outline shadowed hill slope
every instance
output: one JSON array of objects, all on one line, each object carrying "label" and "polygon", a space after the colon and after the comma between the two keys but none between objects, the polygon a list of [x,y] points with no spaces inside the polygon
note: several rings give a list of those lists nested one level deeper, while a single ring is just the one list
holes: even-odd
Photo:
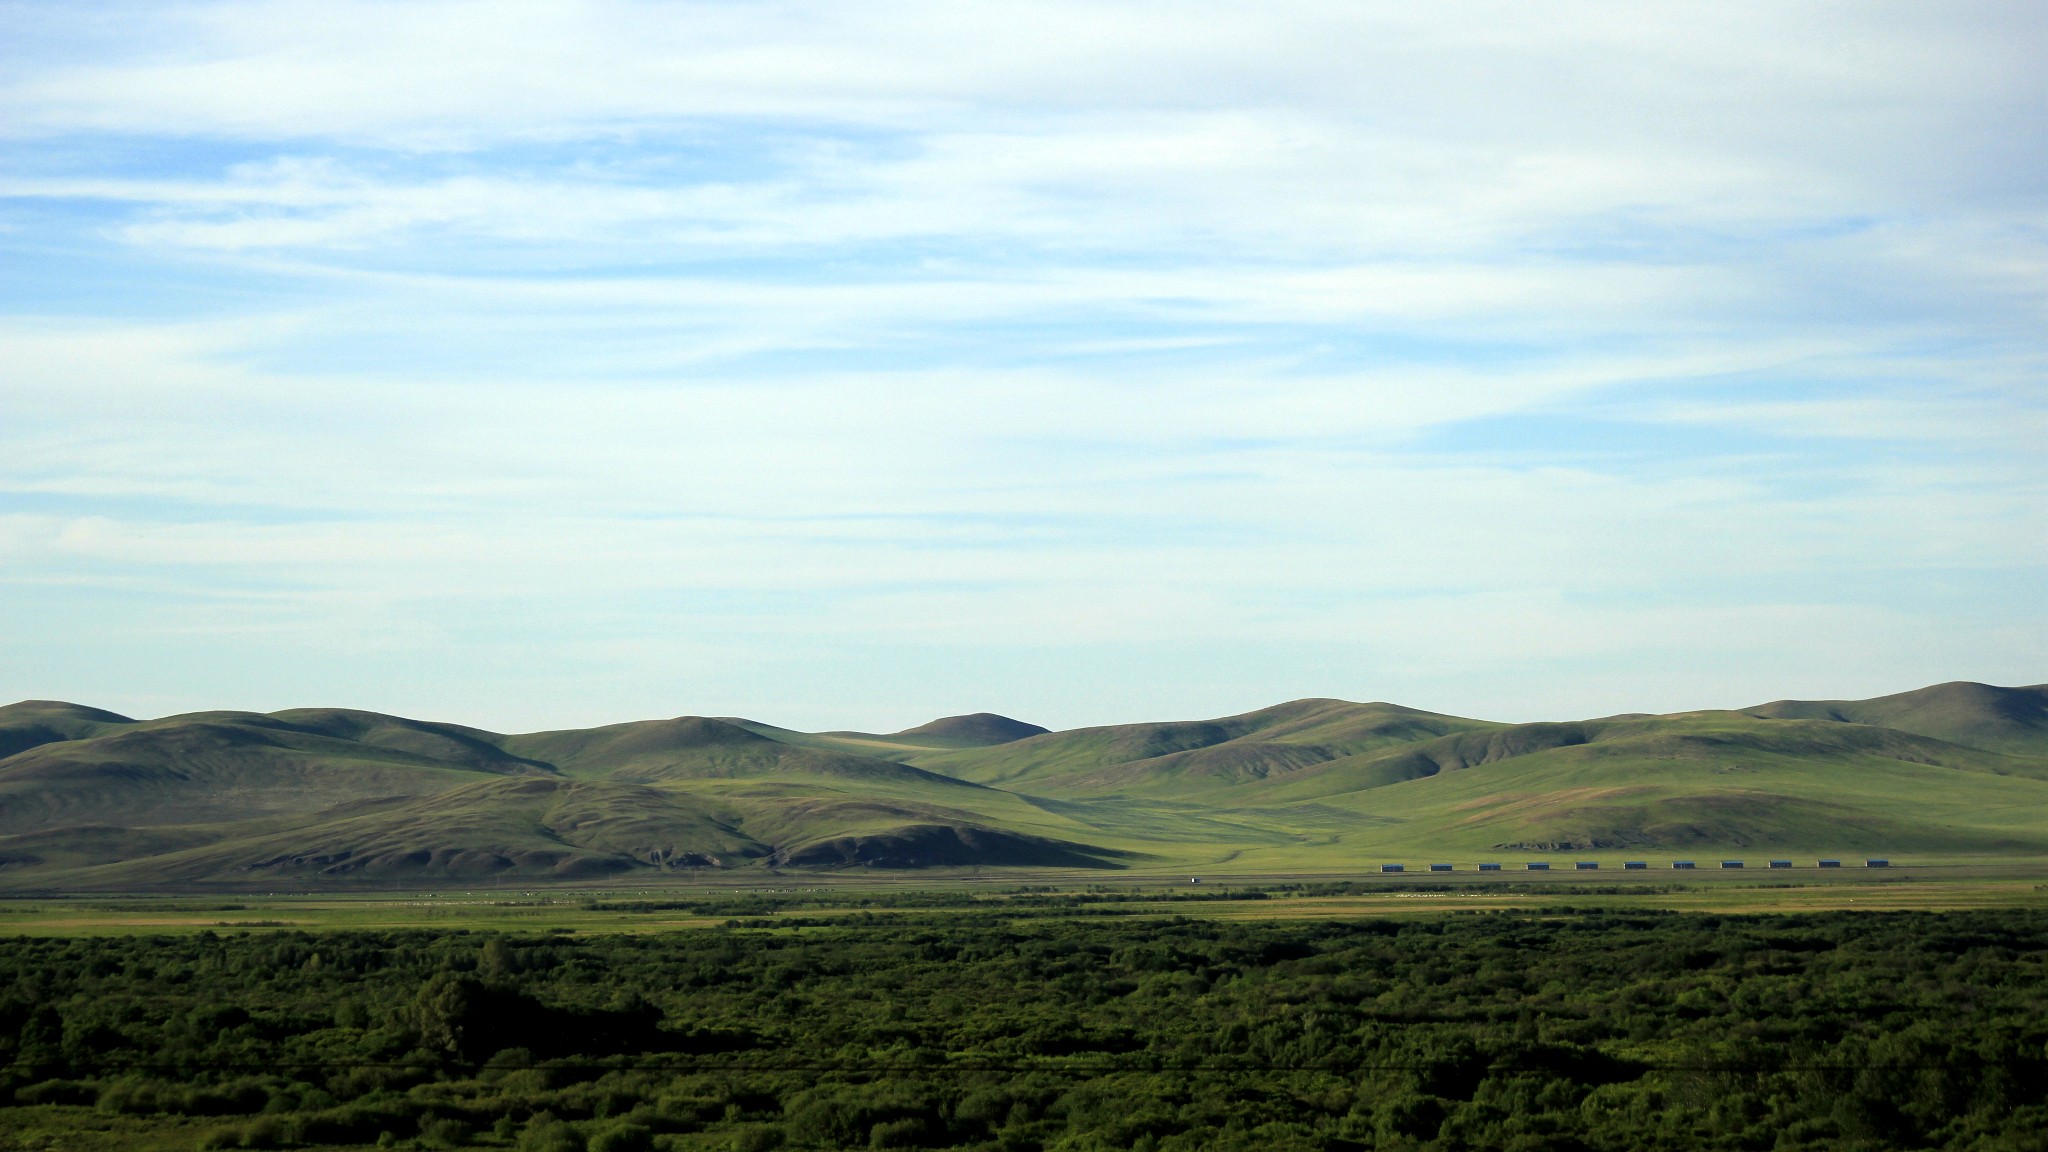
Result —
[{"label": "shadowed hill slope", "polygon": [[790,867],[841,867],[851,865],[884,868],[911,868],[977,866],[1053,868],[1115,868],[1114,860],[1128,853],[969,824],[916,824],[869,834],[855,834],[819,839],[778,853],[772,862]]},{"label": "shadowed hill slope", "polygon": [[114,713],[59,701],[31,700],[0,707],[0,760],[43,744],[81,739],[100,734],[113,726],[133,724],[133,719]]},{"label": "shadowed hill slope", "polygon": [[1050,732],[1046,728],[992,713],[975,713],[965,715],[946,717],[892,734],[895,739],[914,745],[969,747],[983,747],[1003,744]]},{"label": "shadowed hill slope", "polygon": [[295,879],[356,882],[506,879],[596,879],[641,867],[664,868],[733,865],[771,852],[732,825],[730,814],[694,798],[647,786],[530,777],[479,781],[423,797],[361,801],[317,814],[303,826],[259,833],[168,853],[147,862],[146,871],[126,863],[100,868],[94,878],[109,883],[145,882],[149,875],[189,882]]}]

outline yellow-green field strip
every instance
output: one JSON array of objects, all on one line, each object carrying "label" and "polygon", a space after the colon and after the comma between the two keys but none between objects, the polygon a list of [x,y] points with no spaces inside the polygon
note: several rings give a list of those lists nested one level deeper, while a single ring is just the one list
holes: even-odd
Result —
[{"label": "yellow-green field strip", "polygon": [[[856,878],[790,883],[694,884],[657,888],[407,894],[19,898],[0,900],[0,936],[426,929],[519,932],[634,933],[718,928],[734,921],[751,930],[781,923],[825,927],[818,922],[851,916],[1188,917],[1254,920],[1427,916],[1477,912],[1666,911],[1732,914],[1837,911],[1935,911],[2048,906],[2048,867],[2029,865],[1942,865],[1866,870],[1676,874],[1672,873],[1419,874],[1402,877],[1345,877],[1350,890],[1327,891],[1340,880],[1328,876],[1215,878],[1199,888],[1184,879],[999,886],[970,876],[938,877],[921,887]],[[921,892],[944,894],[960,902],[925,908],[891,902]],[[673,907],[663,905],[708,905],[733,901],[738,910]],[[743,904],[766,899],[783,905],[754,911]]]}]

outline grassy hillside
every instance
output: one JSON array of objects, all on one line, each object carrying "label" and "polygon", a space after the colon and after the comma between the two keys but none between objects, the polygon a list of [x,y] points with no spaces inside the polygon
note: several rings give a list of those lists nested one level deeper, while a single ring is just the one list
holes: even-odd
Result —
[{"label": "grassy hillside", "polygon": [[143,826],[198,823],[308,812],[369,796],[404,796],[436,793],[478,777],[540,770],[509,760],[486,767],[308,731],[263,716],[217,713],[140,723],[113,724],[80,739],[43,743],[0,761],[0,835],[79,823]]},{"label": "grassy hillside", "polygon": [[1760,721],[1725,712],[1587,726],[1584,740],[1553,725],[1521,755],[1490,755],[1499,745],[1452,739],[1424,749],[1321,766],[1266,793],[1262,799],[1308,801],[1387,821],[1365,838],[1371,848],[1477,854],[1540,851],[1761,849],[1807,855],[1921,852],[1981,854],[2048,852],[2048,765],[1862,726]]},{"label": "grassy hillside", "polygon": [[2048,684],[2007,688],[1969,682],[1950,682],[1909,692],[1860,701],[1777,701],[1745,710],[1754,716],[1783,719],[1809,719],[1875,725],[1986,750],[2024,755],[2048,756]]},{"label": "grassy hillside", "polygon": [[[1017,797],[887,759],[809,747],[760,735],[750,723],[691,716],[573,731],[509,735],[350,710],[298,709],[273,714],[207,713],[144,722],[67,704],[32,702],[0,711],[0,726],[22,749],[0,761],[0,883],[125,888],[165,883],[272,882],[288,877],[327,883],[587,879],[638,869],[729,867],[757,860],[901,867],[983,863],[1097,867],[1120,853],[1050,835],[1081,826],[1046,815]],[[774,836],[763,843],[738,826],[742,819]]]},{"label": "grassy hillside", "polygon": [[727,866],[768,855],[771,850],[735,828],[731,812],[650,786],[540,778],[475,781],[426,797],[368,799],[322,812],[301,826],[229,838],[140,862],[123,862],[100,870],[94,878],[116,887],[146,879],[144,871],[174,880],[199,881],[238,875],[261,881],[378,880],[591,879],[641,867]]},{"label": "grassy hillside", "polygon": [[894,734],[901,739],[969,747],[993,746],[1047,733],[1049,729],[992,713],[976,713],[944,718]]},{"label": "grassy hillside", "polygon": [[1454,732],[1491,727],[1483,722],[1425,712],[1383,703],[1362,704],[1311,698],[1216,720],[1107,726],[1038,735],[994,747],[915,756],[914,763],[968,779],[1052,795],[1079,795],[1179,789],[1189,780],[1230,782],[1264,778],[1354,753],[1410,743]]},{"label": "grassy hillside", "polygon": [[1895,761],[1963,771],[2048,779],[2048,758],[2004,755],[1870,725],[1799,720],[1773,721],[1733,712],[1702,712],[1659,717],[1516,725],[1454,734],[1442,738],[1336,759],[1312,766],[1266,790],[1267,796],[1319,797],[1374,788],[1507,761],[1624,763],[1642,766],[1677,764],[1706,765],[1719,772],[1741,772],[1757,765],[1789,762],[1810,765],[1815,772],[1830,772],[1845,764],[1867,760]]},{"label": "grassy hillside", "polygon": [[135,723],[130,718],[106,711],[58,701],[32,700],[0,707],[0,759],[43,744],[81,739],[95,735],[113,726]]},{"label": "grassy hillside", "polygon": [[642,782],[704,778],[764,777],[783,778],[807,776],[879,781],[902,781],[928,787],[961,787],[963,783],[891,760],[803,746],[764,735],[743,724],[715,718],[687,716],[674,719],[620,724],[595,729],[536,733],[497,738],[504,749],[572,777]]},{"label": "grassy hillside", "polygon": [[2044,690],[1960,684],[1865,701],[1781,702],[1744,710],[1507,726],[1380,703],[1304,700],[1221,718],[1050,731],[988,713],[949,718],[895,733],[801,733],[742,718],[685,717],[518,735],[343,709],[203,713],[142,721],[62,702],[30,701],[0,710],[0,888],[103,890],[206,886],[546,883],[737,868],[964,867],[1227,869],[1253,873],[1365,870],[1384,860],[1472,860],[1554,854],[2048,856],[2048,746],[2041,740]]},{"label": "grassy hillside", "polygon": [[1046,733],[1048,729],[992,713],[980,713],[947,717],[895,733],[882,734],[847,731],[804,733],[739,718],[721,718],[759,735],[789,744],[857,755],[902,760],[916,755],[962,749],[991,747]]},{"label": "grassy hillside", "polygon": [[339,709],[295,709],[275,713],[268,717],[293,729],[415,754],[429,759],[496,772],[556,771],[550,763],[517,756],[503,748],[504,738],[483,731],[450,724],[422,722],[362,711]]}]

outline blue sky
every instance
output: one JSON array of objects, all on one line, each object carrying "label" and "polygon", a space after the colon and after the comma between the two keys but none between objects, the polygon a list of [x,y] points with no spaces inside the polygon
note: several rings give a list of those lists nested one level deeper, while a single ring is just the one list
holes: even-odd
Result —
[{"label": "blue sky", "polygon": [[492,3],[0,3],[0,697],[64,697],[140,714],[334,703],[518,729],[686,713],[741,714],[799,727],[897,728],[950,712],[994,709],[1053,726],[1226,713],[1305,695],[1384,700],[1510,720],[1893,692],[1945,679],[2048,681],[2048,13],[2037,4]]}]

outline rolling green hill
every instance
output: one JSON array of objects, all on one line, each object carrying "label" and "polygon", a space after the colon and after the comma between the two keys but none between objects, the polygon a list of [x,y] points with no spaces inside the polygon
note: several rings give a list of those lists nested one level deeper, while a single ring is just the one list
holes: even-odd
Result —
[{"label": "rolling green hill", "polygon": [[1239,715],[1204,721],[1105,726],[1036,735],[986,748],[913,755],[913,763],[969,779],[1053,795],[1182,789],[1188,780],[1229,782],[1264,778],[1347,755],[1495,725],[1381,703],[1363,704],[1311,698]]},{"label": "rolling green hill", "polygon": [[107,730],[112,726],[134,724],[130,718],[113,713],[58,701],[29,700],[0,708],[0,759],[43,744],[82,739]]},{"label": "rolling green hill", "polygon": [[985,748],[1048,732],[1042,727],[990,713],[978,713],[940,719],[895,733],[883,734],[846,731],[804,733],[739,718],[720,719],[776,741],[855,755],[902,760],[921,754],[969,748]]},{"label": "rolling green hill", "polygon": [[59,701],[28,701],[0,709],[0,889],[41,890],[540,883],[754,868],[1226,869],[1246,873],[1357,871],[1383,860],[1464,860],[1547,853],[1915,854],[1934,857],[2048,857],[2048,688],[1950,684],[1864,701],[1782,701],[1743,710],[1507,725],[1382,704],[1307,699],[1222,718],[1051,731],[988,713],[951,717],[895,733],[799,732],[747,719],[686,716],[585,729],[511,734],[344,709],[200,713],[145,721]]},{"label": "rolling green hill", "polygon": [[965,782],[927,772],[892,760],[813,747],[776,739],[742,723],[713,718],[688,716],[665,720],[627,723],[594,729],[548,732],[497,738],[504,749],[572,777],[639,782],[671,781],[698,778],[792,778],[808,776],[870,781],[895,781],[942,789],[967,787]]},{"label": "rolling green hill", "polygon": [[2028,755],[2048,755],[2048,684],[2010,689],[1968,682],[1951,682],[1908,692],[1861,701],[1778,701],[1745,710],[1754,716],[1782,719],[1812,719],[1875,725],[1991,751]]},{"label": "rolling green hill", "polygon": [[273,718],[249,714],[207,713],[155,721],[112,724],[79,739],[45,742],[0,761],[0,834],[31,831],[74,822],[134,826],[176,825],[306,812],[365,797],[433,794],[474,779],[507,773],[545,771],[508,758],[485,767],[303,729]]}]

